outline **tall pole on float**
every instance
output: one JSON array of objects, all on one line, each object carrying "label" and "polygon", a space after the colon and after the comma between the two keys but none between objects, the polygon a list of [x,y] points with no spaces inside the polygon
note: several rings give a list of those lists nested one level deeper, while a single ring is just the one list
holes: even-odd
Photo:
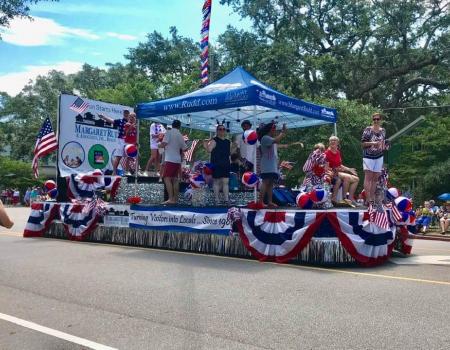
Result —
[{"label": "tall pole on float", "polygon": [[[254,157],[253,158],[253,171],[256,175],[257,171],[257,153],[256,155],[257,149],[257,145],[258,141],[251,147],[255,147],[255,149],[253,153]],[[254,189],[254,201],[256,204],[257,200],[257,186],[255,186]],[[256,115],[256,105],[254,105],[253,108],[253,117],[257,116]],[[264,201],[264,198],[261,200]]]},{"label": "tall pole on float", "polygon": [[134,195],[136,198],[137,194],[138,172],[139,168],[139,162],[141,151],[140,153],[139,136],[139,120],[136,115],[136,144],[138,152],[137,152],[135,164],[135,169],[134,178],[135,176],[134,183]]}]

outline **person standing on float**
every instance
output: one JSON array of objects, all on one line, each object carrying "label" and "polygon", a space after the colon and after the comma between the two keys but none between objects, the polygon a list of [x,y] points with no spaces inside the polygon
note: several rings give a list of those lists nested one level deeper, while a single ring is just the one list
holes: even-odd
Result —
[{"label": "person standing on float", "polygon": [[158,143],[162,141],[166,130],[162,124],[158,122],[153,122],[150,127],[150,149],[151,153],[145,169],[144,175],[148,176],[148,173],[152,164],[154,164],[156,176],[159,176],[160,168],[160,154],[158,146]]},{"label": "person standing on float", "polygon": [[103,119],[114,126],[118,130],[118,134],[116,147],[113,152],[114,158],[112,162],[113,170],[112,174],[113,176],[117,175],[117,169],[119,165],[120,161],[122,157],[126,156],[124,148],[125,146],[125,126],[128,122],[130,113],[130,111],[125,109],[123,112],[123,119],[115,119],[99,114],[99,118]]},{"label": "person standing on float", "polygon": [[187,150],[187,146],[182,135],[179,130],[181,126],[181,122],[175,119],[172,123],[172,128],[166,132],[163,140],[160,145],[160,146],[165,148],[164,155],[164,167],[163,178],[168,194],[168,200],[162,203],[172,205],[178,203],[179,185],[179,180],[181,169],[182,158],[183,152]]},{"label": "person standing on float", "polygon": [[226,129],[224,125],[218,125],[216,128],[216,138],[205,140],[203,144],[205,148],[211,155],[211,162],[213,165],[213,187],[216,205],[220,203],[219,196],[220,191],[222,190],[225,204],[229,204],[229,187],[230,165],[231,142],[226,137]]},{"label": "person standing on float", "polygon": [[250,130],[252,126],[251,122],[249,120],[245,120],[240,124],[243,130],[243,134],[237,134],[236,145],[239,150],[240,156],[241,158],[245,159],[244,167],[246,171],[254,171],[254,163],[256,159],[256,150],[259,145],[257,144],[251,145],[244,142],[244,135],[245,131]]},{"label": "person standing on float", "polygon": [[372,125],[365,128],[362,135],[363,159],[363,167],[365,176],[364,183],[364,188],[366,195],[367,204],[375,201],[375,194],[377,185],[383,166],[383,152],[389,148],[389,142],[386,138],[386,134],[385,129],[381,127],[382,119],[381,113],[374,113],[372,116]]},{"label": "person standing on float", "polygon": [[260,193],[260,201],[264,206],[264,200],[266,196],[268,200],[267,205],[270,207],[278,207],[273,201],[272,194],[274,184],[279,178],[277,145],[285,136],[287,131],[286,124],[284,124],[280,133],[276,136],[276,124],[272,122],[261,126],[259,130],[258,138],[260,142],[261,158],[261,173],[260,175],[262,182]]}]

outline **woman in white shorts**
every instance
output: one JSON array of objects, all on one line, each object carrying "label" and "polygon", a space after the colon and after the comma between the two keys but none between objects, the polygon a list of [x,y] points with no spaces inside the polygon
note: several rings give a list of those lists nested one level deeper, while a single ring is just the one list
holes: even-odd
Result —
[{"label": "woman in white shorts", "polygon": [[366,195],[366,202],[373,202],[375,199],[375,194],[377,183],[383,167],[383,153],[388,147],[388,142],[386,139],[386,134],[385,129],[381,127],[382,117],[381,113],[374,113],[372,116],[372,125],[365,128],[362,135],[363,159],[363,167],[365,175],[364,184],[364,188]]},{"label": "woman in white shorts", "polygon": [[153,163],[158,177],[160,170],[160,157],[161,155],[159,151],[158,144],[162,141],[165,134],[166,130],[162,124],[158,122],[153,122],[150,127],[150,145],[151,155],[146,165],[145,171],[144,175],[148,175],[151,166]]}]

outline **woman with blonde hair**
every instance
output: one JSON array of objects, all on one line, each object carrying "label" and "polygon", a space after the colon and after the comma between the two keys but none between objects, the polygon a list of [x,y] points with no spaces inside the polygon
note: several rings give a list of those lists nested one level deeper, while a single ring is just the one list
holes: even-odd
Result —
[{"label": "woman with blonde hair", "polygon": [[350,168],[344,165],[343,165],[341,153],[339,149],[339,138],[336,136],[331,136],[329,139],[329,147],[325,152],[326,158],[328,162],[329,167],[333,170],[335,179],[335,183],[333,187],[332,202],[337,202],[337,195],[339,188],[342,182],[343,190],[343,196],[345,197],[348,192],[349,194],[349,198],[345,198],[344,201],[352,205],[356,205],[354,194],[358,185],[359,179],[355,168]]}]

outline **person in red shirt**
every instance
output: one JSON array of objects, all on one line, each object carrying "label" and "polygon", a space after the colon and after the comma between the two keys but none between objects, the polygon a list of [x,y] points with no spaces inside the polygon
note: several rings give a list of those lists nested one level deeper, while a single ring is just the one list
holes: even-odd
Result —
[{"label": "person in red shirt", "polygon": [[[124,126],[124,137],[125,145],[130,144],[137,145],[137,134],[136,119],[136,115],[133,111],[129,115],[128,122]],[[126,175],[131,175],[131,172],[135,172],[136,163],[138,160],[136,156],[136,159],[129,157],[125,155],[126,157],[124,164],[124,170]]]},{"label": "person in red shirt", "polygon": [[343,190],[343,196],[345,196],[348,192],[350,197],[343,200],[349,203],[355,204],[355,199],[354,195],[359,182],[359,178],[355,168],[350,168],[343,165],[341,153],[338,147],[339,145],[339,138],[335,136],[331,136],[329,139],[329,146],[325,153],[329,166],[333,171],[335,175],[335,183],[333,189],[332,202],[336,203],[337,193],[342,182]]}]

